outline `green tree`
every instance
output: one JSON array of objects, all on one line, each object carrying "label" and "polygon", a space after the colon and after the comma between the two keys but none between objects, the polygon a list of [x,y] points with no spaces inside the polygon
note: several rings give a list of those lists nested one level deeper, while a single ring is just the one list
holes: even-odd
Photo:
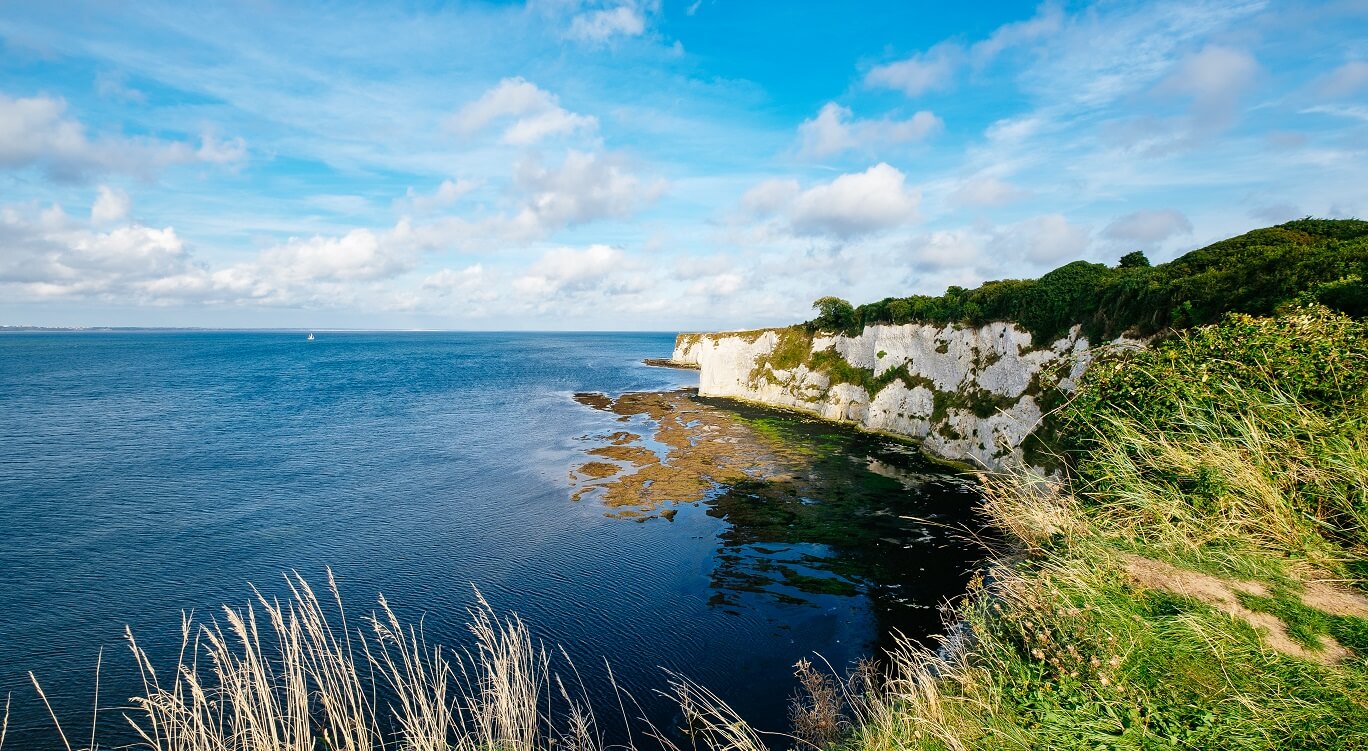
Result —
[{"label": "green tree", "polygon": [[812,308],[818,311],[818,315],[811,323],[816,329],[823,330],[843,331],[852,327],[855,322],[855,309],[848,301],[832,296],[825,296],[814,301]]},{"label": "green tree", "polygon": [[1117,267],[1123,269],[1138,268],[1148,268],[1153,265],[1142,251],[1137,250],[1128,253],[1122,256]]}]

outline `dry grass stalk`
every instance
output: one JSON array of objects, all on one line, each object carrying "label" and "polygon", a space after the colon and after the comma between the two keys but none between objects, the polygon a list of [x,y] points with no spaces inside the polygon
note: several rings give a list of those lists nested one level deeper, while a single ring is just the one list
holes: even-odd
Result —
[{"label": "dry grass stalk", "polygon": [[190,614],[182,618],[182,645],[173,680],[163,684],[149,657],[129,632],[128,639],[144,679],[144,695],[133,700],[143,719],[132,723],[147,746],[158,751],[373,751],[388,749],[424,751],[538,751],[554,744],[550,706],[540,706],[553,677],[569,707],[559,740],[574,751],[599,751],[602,746],[588,702],[575,702],[552,672],[547,652],[534,646],[528,629],[516,616],[500,618],[477,591],[477,606],[469,612],[476,646],[462,655],[427,645],[422,629],[403,624],[383,596],[369,621],[369,632],[349,629],[337,586],[329,572],[332,608],[325,607],[304,579],[296,574],[288,578],[289,597],[279,601],[255,592],[255,601],[244,608],[225,607],[221,620],[196,626]]},{"label": "dry grass stalk", "polygon": [[[669,689],[659,693],[675,702],[680,708],[684,723],[683,731],[689,739],[694,749],[702,748],[711,751],[769,751],[762,735],[785,736],[757,731],[715,693],[675,673],[670,673]],[[679,745],[666,733],[652,726],[648,734],[669,751],[682,751]]]},{"label": "dry grass stalk", "polygon": [[843,713],[844,700],[835,680],[828,674],[814,668],[810,660],[802,659],[795,664],[795,674],[799,681],[800,687],[790,702],[789,717],[794,736],[799,740],[817,748],[824,748],[838,740],[848,727],[848,722]]},{"label": "dry grass stalk", "polygon": [[1005,532],[1029,550],[1037,550],[1058,536],[1072,537],[1081,533],[1086,527],[1074,498],[1063,491],[1057,482],[1018,470],[1011,473],[995,475],[983,474],[979,476],[981,490],[983,494],[983,513],[992,526]]}]

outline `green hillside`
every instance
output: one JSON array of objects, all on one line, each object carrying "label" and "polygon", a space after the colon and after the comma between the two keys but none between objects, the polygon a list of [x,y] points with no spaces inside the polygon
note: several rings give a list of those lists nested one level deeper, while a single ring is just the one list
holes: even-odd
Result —
[{"label": "green hillside", "polygon": [[1334,310],[1360,317],[1368,313],[1368,222],[1357,220],[1305,219],[1253,231],[1194,251],[1154,267],[1139,251],[1125,255],[1116,267],[1075,260],[1034,280],[996,280],[971,290],[952,286],[944,295],[892,298],[854,307],[832,297],[819,301],[820,315],[808,324],[813,329],[856,331],[869,324],[926,322],[979,324],[999,320],[1017,321],[1041,343],[1056,338],[1080,322],[1091,341],[1113,338],[1127,331],[1146,336],[1163,330],[1213,323],[1230,311],[1264,316],[1291,302],[1318,302]]}]

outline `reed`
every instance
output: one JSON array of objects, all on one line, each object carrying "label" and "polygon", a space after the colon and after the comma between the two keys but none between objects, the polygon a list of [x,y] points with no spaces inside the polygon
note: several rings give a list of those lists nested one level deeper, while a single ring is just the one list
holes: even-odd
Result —
[{"label": "reed", "polygon": [[[297,573],[288,577],[288,597],[276,600],[256,591],[253,602],[241,608],[225,607],[220,619],[198,624],[189,614],[183,620],[179,663],[163,674],[130,632],[127,637],[143,677],[144,693],[133,700],[138,715],[129,719],[146,746],[159,751],[374,751],[378,749],[521,751],[549,749],[557,738],[572,739],[576,751],[601,751],[588,703],[571,702],[544,648],[535,644],[525,624],[515,615],[500,617],[480,594],[469,614],[474,647],[459,653],[428,643],[420,626],[405,625],[382,596],[362,627],[351,630],[335,580],[329,571],[327,605]],[[554,680],[569,707],[558,723],[549,688]]]}]

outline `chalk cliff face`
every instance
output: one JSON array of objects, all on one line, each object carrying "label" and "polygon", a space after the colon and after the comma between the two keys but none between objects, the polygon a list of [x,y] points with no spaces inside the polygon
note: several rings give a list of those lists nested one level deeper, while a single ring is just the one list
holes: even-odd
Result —
[{"label": "chalk cliff face", "polygon": [[978,327],[917,324],[868,326],[857,336],[809,334],[799,327],[732,333],[679,335],[672,359],[700,367],[700,394],[737,398],[810,412],[828,419],[847,421],[872,429],[922,439],[924,449],[937,456],[995,470],[1028,464],[1021,445],[1042,420],[1041,395],[1071,391],[1095,354],[1076,326],[1064,337],[1043,346],[1033,344],[1031,334],[1010,323],[997,322]]}]

